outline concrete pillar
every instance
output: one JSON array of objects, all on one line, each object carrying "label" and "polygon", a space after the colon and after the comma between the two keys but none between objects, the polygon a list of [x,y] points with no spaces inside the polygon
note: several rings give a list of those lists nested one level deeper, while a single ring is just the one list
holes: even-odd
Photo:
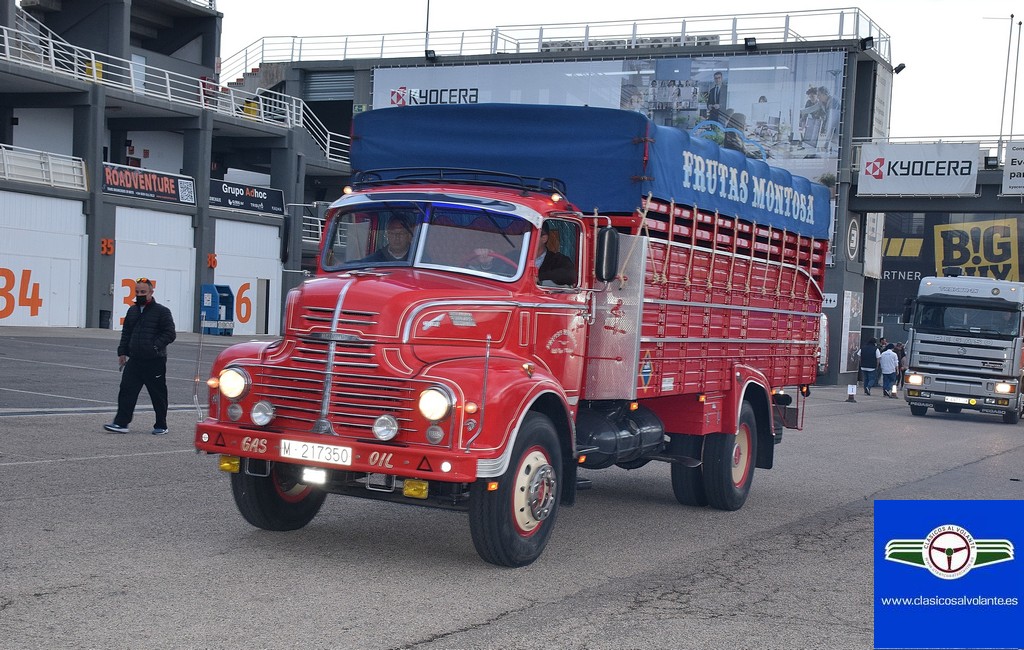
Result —
[{"label": "concrete pillar", "polygon": [[196,209],[193,221],[193,234],[196,257],[194,296],[195,306],[192,329],[198,333],[201,316],[198,306],[201,293],[201,285],[214,282],[214,268],[210,265],[209,256],[216,253],[215,222],[211,216],[209,206],[210,170],[212,154],[213,126],[212,113],[203,110],[198,118],[197,128],[185,129],[183,136],[183,156],[182,173],[195,179]]}]

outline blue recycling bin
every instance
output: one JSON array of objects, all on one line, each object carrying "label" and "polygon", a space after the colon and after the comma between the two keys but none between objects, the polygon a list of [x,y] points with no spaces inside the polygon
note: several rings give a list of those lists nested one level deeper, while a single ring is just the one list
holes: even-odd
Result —
[{"label": "blue recycling bin", "polygon": [[234,323],[233,319],[234,305],[234,297],[231,288],[226,285],[205,284],[201,285],[201,303],[200,310],[202,334],[229,336],[233,334]]}]

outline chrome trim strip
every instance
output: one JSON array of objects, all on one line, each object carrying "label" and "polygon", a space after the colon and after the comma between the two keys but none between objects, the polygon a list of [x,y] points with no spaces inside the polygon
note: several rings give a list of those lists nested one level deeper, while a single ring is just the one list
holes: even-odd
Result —
[{"label": "chrome trim strip", "polygon": [[715,303],[687,301],[679,301],[663,299],[644,299],[643,303],[648,304],[687,307],[710,308],[738,311],[746,311],[766,313],[774,313],[809,317],[820,318],[821,313],[815,312],[807,312],[791,310],[784,310],[767,307],[761,307],[737,305],[730,305]]},{"label": "chrome trim strip", "polygon": [[484,306],[545,309],[560,309],[572,311],[586,311],[586,305],[579,304],[569,305],[558,303],[531,303],[515,301],[467,300],[438,300],[419,305],[408,314],[403,329],[402,340],[403,344],[409,344],[412,326],[416,319],[422,311],[442,306],[462,307],[467,306]]},{"label": "chrome trim strip", "polygon": [[[329,413],[332,392],[335,350],[338,342],[332,338],[328,343],[327,355],[325,372],[326,374],[318,419],[314,422],[312,431],[318,433],[328,433],[336,435],[327,417]],[[352,280],[346,283],[339,294],[333,314],[331,326],[332,332],[336,327],[341,314],[343,305],[348,292],[356,281]]]},{"label": "chrome trim strip", "polygon": [[784,344],[807,345],[818,345],[818,340],[792,340],[770,339],[747,339],[699,337],[690,338],[688,337],[641,337],[641,343],[683,343],[712,342],[721,343],[732,342],[762,344]]}]

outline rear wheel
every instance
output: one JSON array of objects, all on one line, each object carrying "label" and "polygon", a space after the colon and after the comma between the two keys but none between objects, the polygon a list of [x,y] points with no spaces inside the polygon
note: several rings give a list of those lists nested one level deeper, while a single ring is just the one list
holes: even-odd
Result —
[{"label": "rear wheel", "polygon": [[524,420],[512,453],[509,467],[498,481],[496,490],[488,490],[489,479],[479,479],[472,484],[469,517],[471,534],[475,548],[482,559],[495,565],[517,567],[529,564],[538,558],[546,545],[555,521],[561,495],[562,455],[555,428],[548,417],[537,413],[529,413]]},{"label": "rear wheel", "polygon": [[924,416],[927,414],[928,408],[927,406],[915,405],[911,404],[910,409],[912,415],[917,416]]},{"label": "rear wheel", "polygon": [[301,468],[292,464],[273,462],[268,476],[252,476],[242,471],[231,474],[231,484],[233,496],[239,511],[250,524],[261,529],[277,531],[295,530],[303,527],[313,519],[320,509],[326,497],[326,493],[303,483],[299,480]]},{"label": "rear wheel", "polygon": [[753,407],[745,400],[741,406],[737,432],[732,434],[718,433],[706,436],[703,454],[703,482],[709,505],[719,510],[737,510],[742,507],[748,495],[752,482],[757,441],[757,427]]}]

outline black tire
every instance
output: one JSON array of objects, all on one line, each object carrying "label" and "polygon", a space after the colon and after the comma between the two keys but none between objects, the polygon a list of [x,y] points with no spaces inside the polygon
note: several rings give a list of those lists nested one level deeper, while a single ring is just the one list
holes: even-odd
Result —
[{"label": "black tire", "polygon": [[953,414],[960,413],[962,410],[962,406],[956,405],[951,405],[946,407],[946,411]]},{"label": "black tire", "polygon": [[706,436],[704,444],[703,459],[703,481],[708,502],[711,507],[722,510],[737,510],[742,507],[749,493],[754,473],[757,445],[757,427],[753,407],[745,400],[741,406],[737,433],[717,433]]},{"label": "black tire", "polygon": [[493,491],[486,489],[490,479],[480,479],[471,485],[469,520],[473,543],[480,557],[485,561],[499,566],[516,567],[528,565],[537,559],[545,547],[555,522],[561,496],[562,454],[555,428],[549,418],[539,413],[529,413],[524,420],[512,453],[508,469],[498,481],[498,489]]},{"label": "black tire", "polygon": [[286,531],[300,529],[309,523],[319,511],[326,497],[327,493],[299,482],[301,467],[291,464],[275,462],[271,466],[270,474],[266,477],[254,476],[245,473],[244,469],[231,475],[231,486],[236,506],[246,521],[258,528],[275,531]]},{"label": "black tire", "polygon": [[[694,467],[688,467],[679,463],[671,463],[671,481],[674,495],[680,504],[689,506],[702,507],[709,505],[705,489],[702,466]],[[672,435],[670,441],[669,452],[694,457],[700,457],[701,453],[700,439],[692,436]]]},{"label": "black tire", "polygon": [[910,410],[913,416],[925,416],[928,410],[927,406],[914,405],[910,404]]},{"label": "black tire", "polygon": [[1017,410],[1013,412],[1006,412],[1002,414],[1002,419],[1005,424],[1015,425],[1019,422],[1021,414],[1021,403],[1022,402],[1018,401],[1017,406]]}]

